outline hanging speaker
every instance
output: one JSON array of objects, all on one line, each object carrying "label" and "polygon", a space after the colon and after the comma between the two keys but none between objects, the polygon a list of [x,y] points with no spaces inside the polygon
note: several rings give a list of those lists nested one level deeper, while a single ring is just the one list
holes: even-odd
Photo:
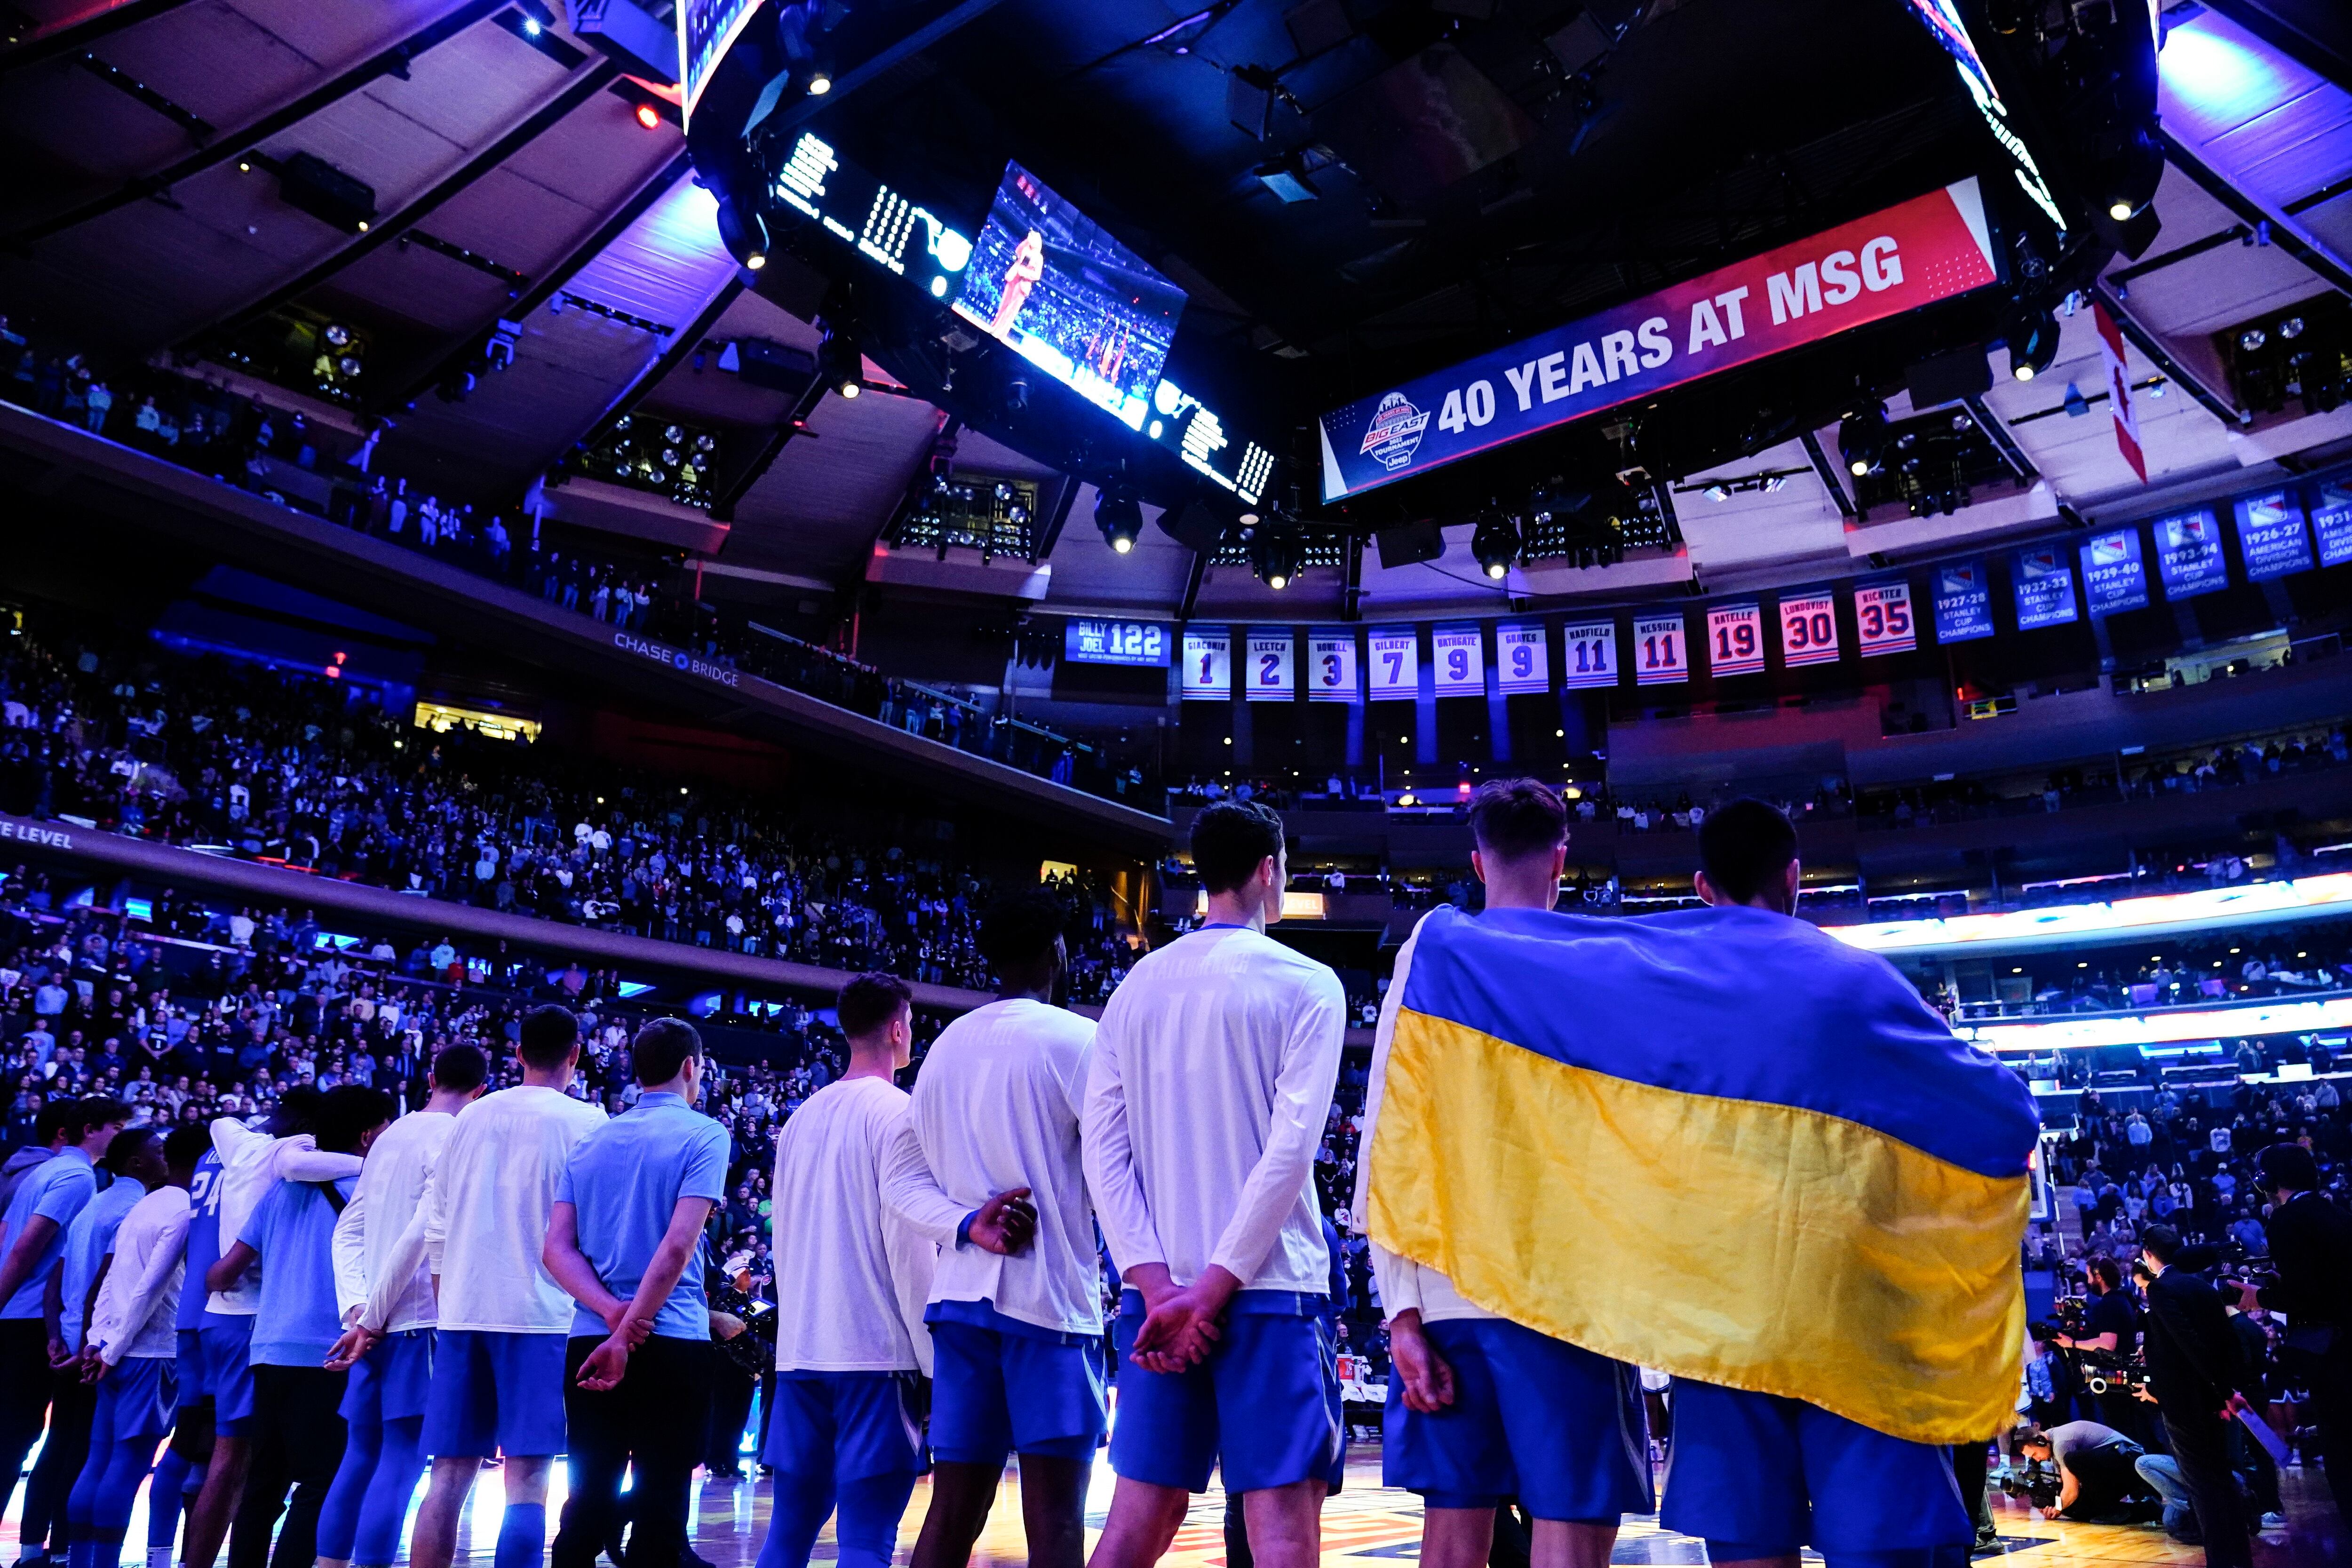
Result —
[{"label": "hanging speaker", "polygon": [[1376,531],[1375,538],[1381,567],[1389,569],[1436,560],[1444,553],[1444,544],[1442,530],[1435,521],[1426,521]]}]

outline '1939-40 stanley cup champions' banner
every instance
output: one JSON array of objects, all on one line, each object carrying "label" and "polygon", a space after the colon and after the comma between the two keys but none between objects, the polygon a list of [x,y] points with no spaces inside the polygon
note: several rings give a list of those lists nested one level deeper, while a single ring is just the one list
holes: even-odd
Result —
[{"label": "'1939-40 stanley cup champions' banner", "polygon": [[1975,289],[1996,280],[1992,244],[1977,181],[1971,177],[1805,240],[1798,241],[1332,411],[1319,419],[1323,499],[1329,501],[1390,483],[1620,404]]}]

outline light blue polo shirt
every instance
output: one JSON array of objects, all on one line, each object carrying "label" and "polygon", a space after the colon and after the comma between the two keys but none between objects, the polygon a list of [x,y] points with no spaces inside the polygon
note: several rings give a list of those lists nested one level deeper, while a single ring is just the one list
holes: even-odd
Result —
[{"label": "light blue polo shirt", "polygon": [[96,1173],[89,1156],[79,1148],[68,1146],[28,1172],[16,1192],[0,1231],[0,1258],[6,1258],[32,1218],[47,1218],[58,1226],[33,1269],[0,1310],[0,1321],[40,1318],[43,1295],[51,1271],[61,1265],[66,1231],[97,1193]]},{"label": "light blue polo shirt", "polygon": [[[557,1186],[556,1200],[575,1205],[579,1247],[607,1289],[624,1299],[634,1295],[681,1198],[723,1199],[730,1138],[721,1125],[694,1110],[675,1092],[644,1093],[635,1107],[590,1132],[576,1145]],[[651,1324],[655,1335],[697,1340],[709,1339],[701,1246],[690,1247],[684,1272]],[[577,1308],[571,1334],[604,1337],[609,1331],[601,1317]]]},{"label": "light blue polo shirt", "polygon": [[[254,1319],[248,1364],[320,1368],[341,1334],[331,1251],[331,1236],[340,1212],[319,1184],[280,1181],[261,1199],[238,1238],[257,1251],[263,1261],[261,1293]],[[357,1183],[356,1175],[333,1184],[347,1201]]]},{"label": "light blue polo shirt", "polygon": [[88,1203],[66,1231],[62,1261],[60,1331],[63,1342],[69,1350],[80,1350],[83,1307],[104,1257],[112,1250],[115,1237],[125,1215],[146,1194],[146,1188],[136,1179],[118,1176]]}]

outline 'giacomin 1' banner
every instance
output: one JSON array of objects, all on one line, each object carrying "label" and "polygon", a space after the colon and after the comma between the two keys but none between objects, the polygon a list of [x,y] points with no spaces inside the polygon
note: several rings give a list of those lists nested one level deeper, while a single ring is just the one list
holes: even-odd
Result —
[{"label": "'giacomin 1' banner", "polygon": [[1993,247],[1978,184],[1972,177],[1890,208],[1347,405],[1321,416],[1322,495],[1327,501],[1355,494],[1676,385],[1975,289],[1997,280]]}]

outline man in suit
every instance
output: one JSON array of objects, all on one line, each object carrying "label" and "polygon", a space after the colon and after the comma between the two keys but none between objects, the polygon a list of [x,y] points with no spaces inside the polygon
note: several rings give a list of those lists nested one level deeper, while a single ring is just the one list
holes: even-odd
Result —
[{"label": "man in suit", "polygon": [[2203,1276],[2172,1267],[2184,1244],[2171,1226],[2150,1226],[2142,1236],[2142,1258],[2150,1274],[2144,1346],[2150,1384],[2204,1542],[2209,1568],[2251,1568],[2248,1525],[2229,1458],[2229,1402],[2242,1382],[2240,1346],[2229,1326],[2220,1295]]},{"label": "man in suit", "polygon": [[2317,1166],[2310,1150],[2299,1144],[2281,1143],[2263,1148],[2255,1162],[2274,1205],[2266,1223],[2278,1279],[2261,1288],[2231,1280],[2242,1310],[2260,1306],[2284,1315],[2289,1331],[2284,1354],[2294,1369],[2309,1379],[2318,1434],[2318,1457],[2339,1507],[2352,1506],[2352,1216],[2321,1193]]}]

